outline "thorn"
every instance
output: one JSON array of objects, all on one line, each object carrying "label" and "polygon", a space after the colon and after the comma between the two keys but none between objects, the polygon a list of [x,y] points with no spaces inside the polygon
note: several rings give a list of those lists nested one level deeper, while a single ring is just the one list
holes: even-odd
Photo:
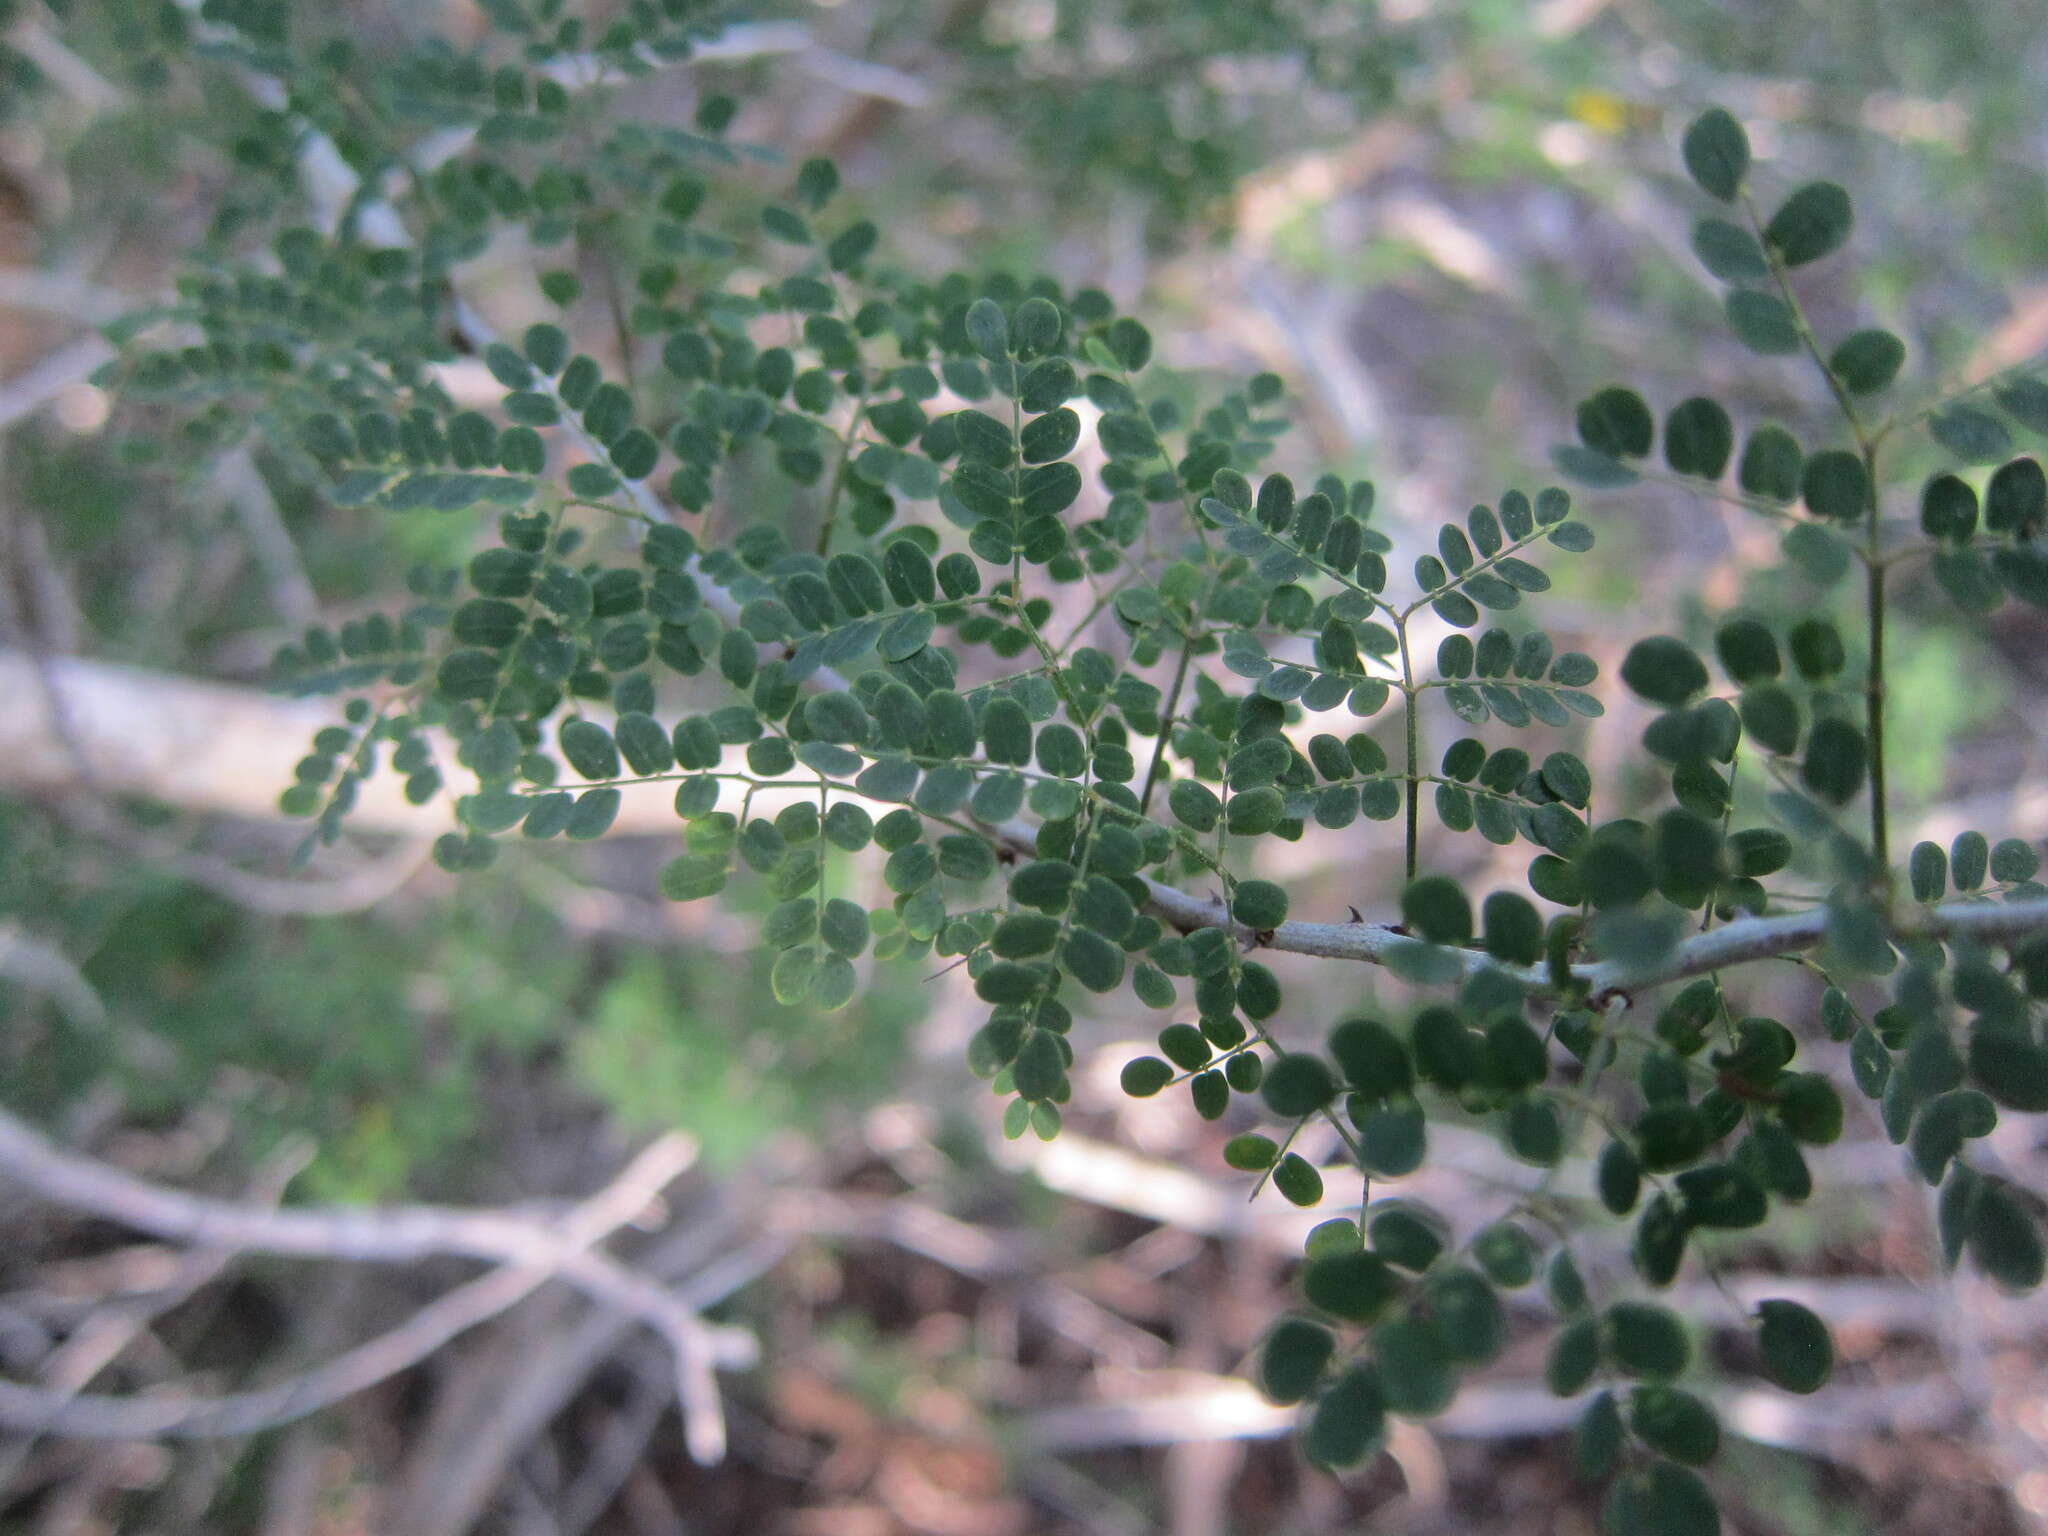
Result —
[{"label": "thorn", "polygon": [[1354,904],[1347,907],[1351,923],[1357,925],[1363,925],[1365,920],[1361,912]]}]

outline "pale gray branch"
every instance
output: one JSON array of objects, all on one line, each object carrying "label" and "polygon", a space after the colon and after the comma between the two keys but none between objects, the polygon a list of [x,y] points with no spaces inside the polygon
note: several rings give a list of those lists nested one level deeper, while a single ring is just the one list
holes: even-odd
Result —
[{"label": "pale gray branch", "polygon": [[289,624],[302,627],[318,622],[321,613],[319,601],[293,538],[251,452],[247,447],[232,451],[215,469],[215,479],[242,528],[281,618]]},{"label": "pale gray branch", "polygon": [[[592,1248],[598,1237],[636,1212],[695,1157],[695,1143],[682,1136],[665,1137],[643,1154],[613,1188],[566,1219],[554,1222],[497,1211],[421,1206],[265,1210],[158,1187],[96,1160],[61,1149],[24,1123],[0,1110],[0,1173],[48,1201],[195,1247],[319,1259],[390,1263],[460,1255],[506,1266],[445,1299],[390,1355],[400,1357],[416,1337],[450,1337],[513,1303],[546,1279],[559,1279],[656,1330],[677,1354],[678,1388],[690,1450],[701,1462],[715,1462],[722,1454],[725,1434],[712,1368],[751,1361],[752,1336],[707,1326],[687,1303],[643,1274]],[[14,1407],[47,1411],[55,1405],[17,1396],[34,1390],[17,1387],[0,1396],[0,1415]],[[273,1388],[256,1407],[240,1405],[235,1413],[277,1412],[281,1401]],[[335,1381],[352,1381],[366,1366],[357,1360]]]},{"label": "pale gray branch", "polygon": [[269,1387],[206,1398],[183,1395],[133,1397],[76,1393],[0,1381],[0,1419],[10,1430],[87,1439],[217,1438],[253,1434],[295,1421],[391,1377],[428,1357],[455,1337],[501,1313],[551,1278],[546,1268],[496,1269],[426,1304],[395,1329],[314,1368]]},{"label": "pale gray branch", "polygon": [[[62,789],[78,783],[82,766],[100,787],[144,793],[168,803],[258,818],[276,816],[275,797],[314,731],[335,718],[326,701],[283,701],[241,689],[66,657],[49,658],[47,677],[67,716],[71,745],[67,748],[51,701],[39,695],[30,658],[0,649],[0,693],[12,693],[19,707],[0,714],[0,782]],[[1595,999],[1649,988],[1727,967],[1811,950],[1825,938],[1826,913],[1815,911],[1736,920],[1682,942],[1657,965],[1634,971],[1613,960],[1574,967],[1574,974]],[[1229,925],[1244,945],[1323,958],[1384,965],[1394,950],[1413,941],[1388,924],[1289,921],[1263,935],[1229,921],[1219,894],[1200,895],[1149,880],[1149,909],[1180,932]],[[1890,929],[1895,939],[1968,937],[1982,944],[2005,944],[2048,932],[2048,902],[1965,901],[1902,909]],[[366,781],[351,823],[372,831],[403,830],[426,836],[449,825],[445,807],[407,805],[393,775]],[[627,785],[616,830],[649,833],[675,829],[669,785]],[[1014,821],[989,830],[1007,850],[1026,859],[1036,855],[1036,829]],[[1554,993],[1547,969],[1506,966],[1538,996]],[[738,608],[728,592],[706,580],[705,602],[722,612]],[[1474,950],[1462,958],[1468,971],[1497,962]],[[820,672],[820,686],[840,686],[844,680]]]},{"label": "pale gray branch", "polygon": [[[1573,966],[1572,975],[1595,1003],[1736,965],[1798,953],[1818,946],[1824,938],[1829,914],[1824,908],[1790,914],[1740,918],[1681,942],[1659,961],[1640,967],[1613,960]],[[1201,897],[1148,879],[1149,910],[1180,931],[1227,926],[1246,947],[1384,965],[1397,949],[1417,942],[1394,926],[1378,923],[1321,923],[1290,920],[1261,933],[1231,920],[1220,896]],[[2007,944],[2048,932],[2048,901],[1993,902],[1966,900],[1908,909],[1895,916],[1889,930],[1893,940],[1967,938],[1982,944]],[[1497,961],[1474,949],[1458,952],[1467,974],[1492,965],[1508,972],[1538,996],[1555,996],[1559,990],[1544,967],[1521,967]],[[997,836],[1016,853],[1035,857],[1035,830],[1015,821],[996,829]]]},{"label": "pale gray branch", "polygon": [[103,324],[135,311],[145,302],[142,298],[113,288],[96,285],[75,276],[32,267],[12,266],[0,267],[0,307],[57,314],[96,325]]}]

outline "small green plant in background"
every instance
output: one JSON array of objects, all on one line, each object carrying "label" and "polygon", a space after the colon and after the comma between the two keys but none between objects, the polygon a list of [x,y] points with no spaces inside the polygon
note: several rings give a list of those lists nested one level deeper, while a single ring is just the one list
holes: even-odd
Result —
[{"label": "small green plant in background", "polygon": [[[2019,1291],[2043,1279],[2038,1213],[1976,1148],[2004,1112],[2048,1109],[2048,898],[2031,845],[1968,832],[1948,847],[1893,847],[1887,645],[1899,583],[1926,574],[1966,616],[2048,601],[2048,481],[2012,434],[2048,432],[2048,384],[2023,371],[1898,407],[1906,347],[1882,329],[1817,336],[1793,277],[1849,242],[1851,197],[1832,182],[1766,191],[1736,119],[1711,109],[1684,132],[1683,163],[1707,200],[1691,241],[1741,342],[1765,357],[1806,355],[1840,406],[1835,441],[1736,416],[1704,393],[1653,406],[1621,384],[1582,401],[1557,469],[1596,492],[1670,480],[1773,521],[1804,614],[1722,613],[1697,640],[1650,634],[1626,650],[1620,689],[1534,622],[1561,561],[1593,558],[1601,522],[1557,485],[1509,488],[1410,547],[1370,481],[1275,469],[1289,421],[1284,380],[1167,377],[1145,325],[1095,288],[906,270],[823,158],[791,165],[734,135],[735,101],[704,94],[689,118],[619,115],[608,93],[689,50],[709,15],[685,4],[631,6],[608,30],[503,0],[483,49],[428,42],[378,80],[378,111],[345,108],[358,60],[340,39],[309,46],[220,15],[222,58],[290,91],[236,146],[256,185],[283,187],[314,140],[340,158],[350,182],[315,227],[239,202],[164,311],[136,318],[105,378],[198,458],[249,443],[358,524],[489,529],[488,548],[415,567],[406,604],[305,633],[276,659],[282,687],[346,699],[281,798],[318,848],[337,839],[368,776],[398,774],[415,802],[451,802],[439,864],[476,871],[538,842],[601,838],[633,785],[672,795],[680,847],[660,881],[676,902],[753,891],[773,996],[837,1011],[861,996],[870,961],[961,964],[984,1011],[967,1053],[1015,1136],[1055,1137],[1071,1095],[1075,1014],[1129,998],[1169,1019],[1122,1086],[1246,1123],[1224,1158],[1295,1205],[1335,1210],[1307,1239],[1298,1311],[1275,1321],[1251,1368],[1270,1398],[1301,1405],[1305,1454],[1341,1470],[1378,1450],[1390,1415],[1436,1415],[1506,1344],[1502,1291],[1541,1285],[1553,1312],[1548,1384],[1584,1404],[1572,1442],[1619,1532],[1712,1532],[1718,1420],[1691,1380],[1692,1327],[1660,1300],[1704,1235],[1753,1229],[1814,1190],[1808,1154],[1842,1132],[1841,1080],[1868,1096],[1937,1197],[1943,1254]],[[699,1041],[656,1028],[665,976],[651,963],[611,982],[577,1051],[583,1073],[651,1121],[674,1083],[718,1099]],[[1373,1197],[1427,1161],[1434,1124],[1484,1125],[1536,1181],[1469,1237],[1417,1202]],[[1307,922],[1258,864],[1262,841],[1367,837],[1403,849],[1403,880],[1350,922]],[[1307,1018],[1262,954],[1384,966],[1414,994],[1403,1013]],[[1775,1298],[1747,1318],[1757,1370],[1785,1391],[1816,1391],[1833,1368],[1827,1320]],[[464,268],[508,230],[531,242],[533,323],[499,337],[472,308]],[[1820,973],[1823,1049],[1753,1007],[1743,968],[1791,956]],[[1517,886],[1483,891],[1424,865],[1424,823],[1527,857]],[[1652,711],[1625,756],[1654,801],[1620,805],[1583,750],[1623,693]],[[1560,1188],[1577,1166],[1632,1235],[1632,1284],[1577,1259],[1591,1206]],[[699,1126],[743,1146],[836,1070],[829,1058]],[[1294,1149],[1310,1128],[1343,1147],[1343,1180]],[[460,399],[449,382],[473,358],[492,384]],[[584,291],[593,268],[618,281],[601,306]]]}]

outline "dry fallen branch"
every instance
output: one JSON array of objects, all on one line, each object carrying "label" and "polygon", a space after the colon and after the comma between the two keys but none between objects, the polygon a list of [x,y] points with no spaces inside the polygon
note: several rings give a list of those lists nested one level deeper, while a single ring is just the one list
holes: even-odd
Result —
[{"label": "dry fallen branch", "polygon": [[402,1325],[315,1368],[269,1387],[208,1398],[185,1396],[124,1397],[67,1393],[8,1382],[0,1384],[0,1418],[11,1430],[90,1439],[211,1438],[249,1435],[293,1422],[414,1366],[460,1334],[498,1315],[552,1277],[547,1270],[505,1268],[490,1273],[428,1303]]},{"label": "dry fallen branch", "polygon": [[706,1325],[686,1302],[639,1271],[593,1249],[598,1240],[630,1219],[695,1159],[695,1144],[680,1135],[664,1137],[640,1155],[611,1187],[554,1221],[501,1212],[417,1206],[370,1209],[261,1209],[160,1188],[95,1160],[63,1150],[11,1115],[0,1112],[0,1173],[48,1201],[179,1242],[220,1251],[387,1263],[450,1255],[484,1259],[502,1267],[430,1303],[400,1328],[288,1383],[220,1399],[129,1400],[54,1394],[14,1384],[0,1384],[0,1419],[17,1428],[99,1438],[242,1434],[294,1419],[407,1368],[451,1338],[501,1312],[548,1280],[559,1280],[656,1330],[677,1354],[679,1393],[690,1451],[701,1462],[716,1462],[724,1452],[723,1420],[713,1370],[752,1362],[752,1335]]},{"label": "dry fallen branch", "polygon": [[50,995],[77,1026],[96,1032],[108,1026],[107,1009],[99,994],[80,970],[55,947],[34,937],[12,921],[0,922],[0,976],[25,988]]},{"label": "dry fallen branch", "polygon": [[[544,1346],[519,1358],[489,1361],[488,1390],[477,1397],[478,1411],[455,1413],[437,1436],[430,1430],[414,1459],[416,1472],[402,1480],[392,1507],[390,1528],[418,1536],[464,1536],[506,1480],[519,1454],[580,1392],[596,1366],[620,1348],[632,1322],[612,1308],[596,1307],[566,1329],[549,1330]],[[752,1210],[727,1209],[661,1238],[643,1258],[644,1270],[665,1280],[687,1305],[706,1308],[755,1279],[778,1261],[793,1240],[786,1233],[752,1237],[757,1225]]]},{"label": "dry fallen branch", "polygon": [[[53,1415],[84,1392],[86,1387],[147,1334],[157,1319],[190,1300],[228,1268],[233,1255],[195,1248],[178,1251],[167,1274],[144,1292],[92,1307],[62,1343],[51,1348],[38,1367]],[[275,1204],[312,1156],[311,1144],[293,1137],[259,1168],[251,1184],[250,1199],[265,1205]],[[10,1487],[36,1440],[26,1433],[0,1455],[0,1488]]]}]

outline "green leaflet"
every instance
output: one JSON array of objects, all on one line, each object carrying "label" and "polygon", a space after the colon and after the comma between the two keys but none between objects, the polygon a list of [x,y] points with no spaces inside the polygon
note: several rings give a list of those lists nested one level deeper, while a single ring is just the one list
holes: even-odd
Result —
[{"label": "green leaflet", "polygon": [[1735,118],[1723,108],[1715,107],[1704,112],[1687,127],[1682,140],[1682,154],[1686,169],[1701,188],[1725,203],[1733,200],[1750,166],[1750,149],[1745,133]]},{"label": "green leaflet", "polygon": [[1309,1396],[1333,1353],[1335,1340],[1329,1329],[1303,1318],[1284,1318],[1270,1330],[1259,1351],[1259,1385],[1272,1401],[1284,1404],[1298,1402]]},{"label": "green leaflet", "polygon": [[1767,1300],[1758,1305],[1758,1346],[1765,1374],[1776,1384],[1790,1391],[1806,1393],[1815,1391],[1825,1383],[1832,1371],[1833,1349],[1826,1325],[1811,1311],[1798,1303],[1784,1300]]}]

